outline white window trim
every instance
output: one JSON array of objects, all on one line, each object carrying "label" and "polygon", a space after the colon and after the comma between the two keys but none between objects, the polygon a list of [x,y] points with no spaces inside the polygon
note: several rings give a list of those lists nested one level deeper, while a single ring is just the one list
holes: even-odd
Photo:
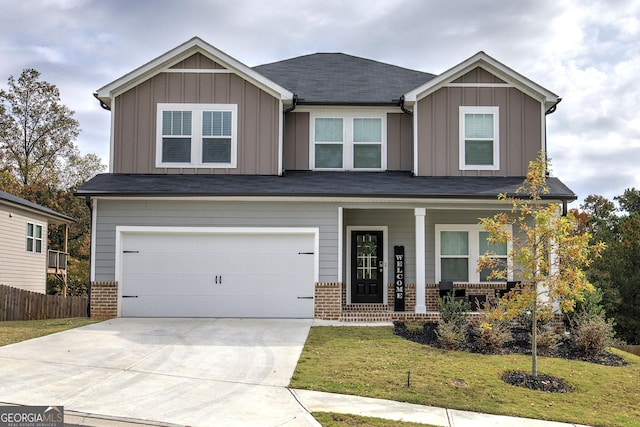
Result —
[{"label": "white window trim", "polygon": [[[500,158],[499,119],[499,107],[495,106],[459,106],[459,170],[500,170]],[[465,161],[465,114],[493,114],[494,127],[493,150],[493,165],[467,165]]]},{"label": "white window trim", "polygon": [[[321,112],[310,112],[309,161],[310,170],[325,171],[335,171],[340,170],[347,171],[385,171],[387,167],[387,112],[358,111],[328,110]],[[318,118],[330,118],[343,120],[343,164],[342,168],[315,168],[315,120]],[[381,119],[381,168],[353,168],[353,159],[354,145],[361,144],[378,144],[366,142],[359,143],[353,142],[353,120],[362,118],[376,118]]]},{"label": "white window trim", "polygon": [[[27,232],[29,224],[33,225],[33,231],[34,235],[30,236],[26,233],[25,244],[25,249],[27,253],[41,254],[45,252],[44,241],[43,235],[45,230],[44,225],[30,221],[27,221],[26,228],[25,232]],[[36,237],[36,227],[41,227],[41,238]],[[33,239],[32,250],[29,250],[27,243],[28,239]],[[40,240],[40,252],[36,251],[36,241]]]},{"label": "white window trim", "polygon": [[[237,121],[237,104],[196,104],[174,103],[157,103],[156,126],[156,156],[155,167],[160,168],[237,168],[237,136],[238,132]],[[229,163],[202,163],[202,111],[231,111],[232,117],[231,154]],[[172,162],[162,163],[162,111],[192,111],[191,160],[191,162]]]},{"label": "white window trim", "polygon": [[[479,280],[480,274],[477,270],[478,268],[478,260],[481,255],[479,252],[479,238],[480,232],[486,231],[481,225],[475,224],[435,224],[435,276],[436,282],[441,282],[441,231],[464,231],[468,232],[469,239],[468,244],[469,249],[468,260],[468,273],[469,281],[459,283],[496,283],[494,282],[482,282]],[[507,280],[513,280],[513,268],[512,261],[508,256],[511,252],[512,248],[512,239],[507,241]],[[507,224],[506,229],[512,237],[512,226]]]}]

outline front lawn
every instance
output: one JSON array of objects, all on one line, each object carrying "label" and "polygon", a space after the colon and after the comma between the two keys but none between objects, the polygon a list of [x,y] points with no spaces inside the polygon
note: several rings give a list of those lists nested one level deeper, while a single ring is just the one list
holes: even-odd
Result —
[{"label": "front lawn", "polygon": [[20,321],[4,321],[0,322],[0,346],[2,346],[67,330],[102,321],[88,318],[68,318],[66,319],[53,319]]},{"label": "front lawn", "polygon": [[640,357],[613,350],[616,354],[623,355],[630,365],[620,367],[605,366],[579,361],[539,357],[538,368],[540,373],[560,377],[576,389],[570,393],[547,393],[508,385],[499,378],[503,373],[513,370],[530,371],[531,357],[521,355],[485,355],[437,349],[409,341],[393,334],[391,327],[342,327],[312,327],[290,385],[294,388],[298,388],[387,399],[446,408],[584,424],[595,426],[637,426],[640,418]]}]

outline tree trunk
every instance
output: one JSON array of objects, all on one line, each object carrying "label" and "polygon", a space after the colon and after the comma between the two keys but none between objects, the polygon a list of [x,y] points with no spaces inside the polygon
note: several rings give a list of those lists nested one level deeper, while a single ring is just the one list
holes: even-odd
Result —
[{"label": "tree trunk", "polygon": [[532,359],[532,376],[537,378],[537,284],[534,283],[534,299],[532,311],[532,328],[531,337]]}]

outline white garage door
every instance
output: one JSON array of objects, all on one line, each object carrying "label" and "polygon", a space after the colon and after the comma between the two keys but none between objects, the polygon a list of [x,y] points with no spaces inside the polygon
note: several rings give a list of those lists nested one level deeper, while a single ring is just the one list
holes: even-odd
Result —
[{"label": "white garage door", "polygon": [[122,270],[121,315],[127,317],[284,317],[313,318],[315,235],[311,233],[146,233],[127,232],[121,234]]}]

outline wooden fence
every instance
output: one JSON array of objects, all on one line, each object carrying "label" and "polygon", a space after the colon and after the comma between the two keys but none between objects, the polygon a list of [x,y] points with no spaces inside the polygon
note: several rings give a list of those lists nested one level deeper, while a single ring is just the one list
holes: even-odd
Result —
[{"label": "wooden fence", "polygon": [[614,346],[617,348],[623,351],[640,356],[640,345],[622,345],[618,346]]},{"label": "wooden fence", "polygon": [[20,289],[4,285],[0,285],[0,321],[23,320],[52,319],[78,317],[87,317],[87,312],[88,298],[76,296],[72,297],[65,297],[54,295],[47,295]]}]

